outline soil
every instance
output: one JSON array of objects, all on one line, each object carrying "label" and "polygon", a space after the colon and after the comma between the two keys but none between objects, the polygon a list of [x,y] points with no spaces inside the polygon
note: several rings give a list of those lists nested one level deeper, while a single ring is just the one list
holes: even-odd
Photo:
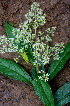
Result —
[{"label": "soil", "polygon": [[[39,3],[41,8],[44,12],[46,15],[46,23],[42,30],[44,30],[49,27],[56,26],[57,28],[56,32],[55,33],[55,37],[54,35],[52,44],[55,44],[55,42],[64,42],[65,45],[70,42],[70,33],[69,35],[70,28],[69,24],[70,12],[70,0],[0,0],[0,36],[5,35],[6,35],[5,28],[5,24],[8,20],[8,22],[12,22],[17,28],[21,22],[23,24],[26,19],[24,15],[27,13],[30,8],[31,4],[35,1]],[[36,94],[32,85],[30,84],[24,83],[26,82],[17,81],[2,74],[0,74],[0,106],[43,106],[43,104],[39,98]],[[64,66],[62,70],[58,73],[56,77],[53,78],[50,82],[50,84],[52,88],[53,94],[55,93],[57,89],[67,82],[70,81],[70,59],[69,59]],[[14,57],[17,57],[18,55],[18,53],[9,53],[1,54],[0,52],[0,58],[6,58],[10,60],[14,61]],[[32,68],[32,66],[31,66],[24,61],[23,61],[21,57],[19,58],[18,64],[22,65],[27,71],[27,72],[31,72]],[[45,66],[46,72],[48,68],[48,65]],[[64,106],[70,106],[70,103],[69,103]]]}]

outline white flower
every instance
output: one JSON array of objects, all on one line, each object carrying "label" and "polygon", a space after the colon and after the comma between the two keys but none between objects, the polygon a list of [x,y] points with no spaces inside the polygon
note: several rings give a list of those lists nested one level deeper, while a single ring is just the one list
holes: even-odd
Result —
[{"label": "white flower", "polygon": [[52,27],[53,30],[56,30],[56,27]]},{"label": "white flower", "polygon": [[39,79],[43,79],[41,78],[43,77],[39,76],[38,75]]},{"label": "white flower", "polygon": [[45,78],[45,82],[48,81],[49,78]]},{"label": "white flower", "polygon": [[47,34],[45,38],[46,40],[46,42],[51,41],[52,41],[51,37]]},{"label": "white flower", "polygon": [[41,71],[40,71],[37,73],[41,73]]},{"label": "white flower", "polygon": [[44,82],[48,81],[49,78],[49,74],[42,70],[41,70],[38,72],[42,75],[37,77],[39,77],[39,79],[46,81]]},{"label": "white flower", "polygon": [[14,60],[17,64],[18,61],[18,58],[14,58]]},{"label": "white flower", "polygon": [[28,45],[25,45],[25,49],[29,48],[28,47]]}]

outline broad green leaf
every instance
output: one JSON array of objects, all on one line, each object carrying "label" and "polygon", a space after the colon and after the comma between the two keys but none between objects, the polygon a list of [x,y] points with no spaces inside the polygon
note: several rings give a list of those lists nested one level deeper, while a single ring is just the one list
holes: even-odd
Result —
[{"label": "broad green leaf", "polygon": [[58,106],[62,106],[68,103],[69,101],[70,103],[70,81],[66,83],[57,90],[54,96],[55,101],[55,105]]},{"label": "broad green leaf", "polygon": [[22,67],[14,62],[13,61],[1,58],[0,59],[0,71],[1,73],[6,75],[7,76],[11,77],[17,80],[24,81],[28,83],[32,83],[30,82],[32,81],[30,76],[29,75],[23,68],[24,67]]},{"label": "broad green leaf", "polygon": [[42,101],[46,106],[56,106],[54,104],[54,100],[52,92],[49,84],[47,83],[49,82],[44,82],[44,81],[37,78],[33,80],[33,85],[36,92],[36,93]]},{"label": "broad green leaf", "polygon": [[5,28],[8,38],[14,38],[15,40],[15,37],[12,32],[13,28],[16,30],[17,29],[13,27],[6,22],[5,27]]},{"label": "broad green leaf", "polygon": [[55,75],[56,77],[56,75],[63,67],[66,62],[70,57],[70,43],[69,43],[65,46],[64,51],[65,52],[59,53],[59,55],[60,59],[58,60],[53,60],[49,68],[48,73],[50,74],[49,78],[49,82]]}]

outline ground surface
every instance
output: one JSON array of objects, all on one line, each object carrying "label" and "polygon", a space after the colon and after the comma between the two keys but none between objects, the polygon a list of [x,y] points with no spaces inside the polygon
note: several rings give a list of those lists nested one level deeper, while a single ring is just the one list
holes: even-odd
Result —
[{"label": "ground surface", "polygon": [[[0,75],[0,106],[43,106],[43,104],[39,98],[36,94],[32,85],[30,85],[24,82],[17,81],[11,78],[9,78],[1,74]],[[64,42],[66,44],[68,43],[70,38],[69,31],[70,30],[69,27],[70,8],[70,4],[69,0],[36,0],[40,5],[46,15],[46,24],[43,28],[43,31],[46,28],[54,26],[58,27],[57,28],[57,29],[54,36],[52,44],[54,44],[56,42]],[[6,21],[12,22],[17,28],[19,24],[24,22],[26,19],[24,15],[27,13],[31,5],[34,0],[0,0],[0,35],[1,37],[4,33],[6,36],[6,33],[4,27]],[[70,81],[70,68],[69,63],[70,65],[70,60],[68,60],[65,65],[64,67],[58,74],[50,83],[51,87],[52,87],[53,93],[61,86],[67,82]],[[3,55],[4,54],[0,54],[0,58],[6,58],[11,60],[19,54],[15,53],[17,54],[11,53],[6,53]],[[32,67],[27,64],[20,58],[19,62],[17,63],[22,64],[22,65],[27,71],[31,71]],[[47,72],[47,64],[45,67]],[[66,106],[70,106],[69,104],[64,105]]]}]

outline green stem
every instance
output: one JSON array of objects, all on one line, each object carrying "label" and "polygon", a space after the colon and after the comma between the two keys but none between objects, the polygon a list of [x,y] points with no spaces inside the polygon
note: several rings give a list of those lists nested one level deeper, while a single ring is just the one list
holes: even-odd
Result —
[{"label": "green stem", "polygon": [[[37,72],[39,72],[39,68],[37,63],[36,68],[37,68]],[[35,24],[35,37],[36,35],[36,22]],[[35,23],[36,21],[36,9],[35,11]],[[38,62],[38,61],[37,60],[37,62]]]},{"label": "green stem", "polygon": [[39,68],[38,64],[36,65],[37,71],[39,74]]}]

